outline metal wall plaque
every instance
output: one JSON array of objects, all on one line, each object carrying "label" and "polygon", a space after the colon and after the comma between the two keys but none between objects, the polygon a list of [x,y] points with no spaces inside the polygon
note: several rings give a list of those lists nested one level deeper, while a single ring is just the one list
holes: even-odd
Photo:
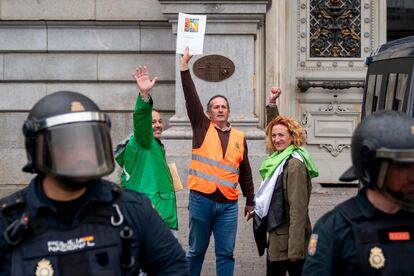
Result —
[{"label": "metal wall plaque", "polygon": [[194,73],[197,77],[206,81],[214,82],[218,82],[226,79],[230,77],[234,73],[235,69],[234,63],[229,59],[223,56],[219,55],[208,55],[199,59],[194,63],[193,68]]}]

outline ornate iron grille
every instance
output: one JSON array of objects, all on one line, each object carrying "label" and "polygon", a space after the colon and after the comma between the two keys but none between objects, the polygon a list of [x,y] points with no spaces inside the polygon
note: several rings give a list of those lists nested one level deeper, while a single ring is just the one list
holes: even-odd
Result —
[{"label": "ornate iron grille", "polygon": [[361,57],[361,0],[310,0],[310,57],[333,57],[356,58]]}]

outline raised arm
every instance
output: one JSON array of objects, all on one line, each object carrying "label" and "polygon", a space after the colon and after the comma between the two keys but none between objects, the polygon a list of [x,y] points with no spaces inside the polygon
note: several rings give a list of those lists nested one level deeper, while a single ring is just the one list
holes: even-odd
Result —
[{"label": "raised arm", "polygon": [[184,53],[180,58],[180,64],[181,78],[186,104],[187,113],[191,124],[193,129],[198,128],[205,126],[208,119],[205,115],[202,105],[195,86],[190,73],[188,65],[189,62],[192,57],[189,53],[189,48],[187,47],[184,52]]},{"label": "raised arm", "polygon": [[280,115],[276,104],[277,97],[278,98],[282,92],[280,88],[278,87],[272,87],[270,91],[269,92],[268,99],[268,103],[266,106],[266,125],[274,118]]},{"label": "raised arm", "polygon": [[136,142],[144,148],[150,148],[153,137],[152,122],[152,100],[150,96],[150,91],[154,86],[159,77],[155,77],[151,80],[149,76],[148,70],[146,66],[138,66],[132,75],[136,81],[136,83],[139,93],[134,110],[133,118],[134,128],[134,134]]}]

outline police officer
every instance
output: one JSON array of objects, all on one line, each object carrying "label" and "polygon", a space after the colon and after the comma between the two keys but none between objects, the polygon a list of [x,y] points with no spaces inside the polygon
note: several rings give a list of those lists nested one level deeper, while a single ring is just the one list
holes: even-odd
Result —
[{"label": "police officer", "polygon": [[342,176],[340,180],[360,180],[362,188],[357,195],[341,204],[318,220],[315,226],[308,246],[303,275],[412,275],[414,270],[414,263],[412,259],[414,253],[414,120],[406,115],[395,111],[379,111],[365,118],[356,129],[352,138],[351,151],[353,167]]},{"label": "police officer", "polygon": [[38,174],[26,188],[0,200],[0,275],[137,275],[141,269],[151,275],[187,275],[187,267],[184,252],[145,196],[135,192],[121,189],[116,185],[101,178],[114,170],[110,131],[109,117],[100,111],[98,107],[92,100],[78,93],[66,91],[60,91],[44,97],[35,104],[23,126],[28,163],[22,170]]}]

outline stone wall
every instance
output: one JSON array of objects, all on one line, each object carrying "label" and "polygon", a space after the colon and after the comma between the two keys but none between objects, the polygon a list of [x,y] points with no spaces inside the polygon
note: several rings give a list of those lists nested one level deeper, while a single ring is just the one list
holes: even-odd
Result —
[{"label": "stone wall", "polygon": [[[267,1],[248,0],[238,1],[225,0],[219,1],[191,1],[191,5],[185,1],[163,0],[0,0],[0,194],[2,196],[24,187],[32,177],[20,171],[26,160],[21,126],[31,107],[41,97],[58,90],[71,90],[83,93],[94,100],[104,111],[110,114],[112,122],[112,135],[114,146],[132,131],[132,111],[138,94],[131,74],[137,65],[147,65],[152,75],[160,78],[153,92],[156,108],[160,110],[168,129],[170,121],[176,128],[170,127],[165,141],[168,161],[176,162],[182,179],[185,183],[191,144],[191,131],[185,115],[176,62],[174,29],[177,9],[184,12],[208,13],[211,19],[206,40],[206,53],[222,53],[236,60],[237,70],[234,78],[218,84],[219,89],[226,91],[235,90],[230,99],[234,106],[236,124],[248,133],[249,154],[257,190],[259,184],[258,167],[265,156],[263,136],[263,131],[258,124],[262,120],[265,92],[259,89],[264,86],[271,87],[265,78],[273,78],[280,73],[271,71],[265,72],[264,21]],[[259,258],[253,240],[251,222],[246,222],[242,215],[245,201],[242,197],[239,201],[239,223],[236,250],[236,275],[263,275],[265,270],[265,257]],[[328,191],[318,186],[313,196],[310,210],[313,220],[337,203],[354,193],[354,189],[343,191],[338,190]],[[177,193],[180,224],[180,241],[187,250],[188,222],[187,200],[188,190]],[[202,275],[215,275],[214,248],[210,245]],[[195,79],[202,93],[207,92],[212,85]],[[119,168],[108,178],[119,183]],[[285,93],[287,99],[295,98],[294,88]],[[295,102],[283,103],[282,110],[286,110],[288,106],[295,107]],[[279,61],[267,59],[268,64]],[[244,85],[235,87],[235,81]],[[203,101],[210,97],[202,94]]]},{"label": "stone wall", "polygon": [[[20,169],[25,164],[24,141],[21,131],[21,125],[32,105],[43,96],[58,90],[71,90],[80,92],[90,97],[106,112],[110,114],[112,121],[112,136],[114,145],[131,132],[132,126],[131,113],[135,104],[137,93],[131,74],[137,65],[147,65],[151,71],[151,75],[159,76],[160,80],[153,92],[155,107],[159,109],[168,127],[168,120],[174,112],[175,94],[175,37],[171,31],[171,26],[160,11],[161,7],[157,0],[123,1],[15,1],[1,0],[0,5],[0,95],[0,125],[2,129],[0,136],[0,190],[11,191],[20,187],[29,181],[30,175],[22,174]],[[109,177],[114,180],[118,180],[118,174]]]}]

